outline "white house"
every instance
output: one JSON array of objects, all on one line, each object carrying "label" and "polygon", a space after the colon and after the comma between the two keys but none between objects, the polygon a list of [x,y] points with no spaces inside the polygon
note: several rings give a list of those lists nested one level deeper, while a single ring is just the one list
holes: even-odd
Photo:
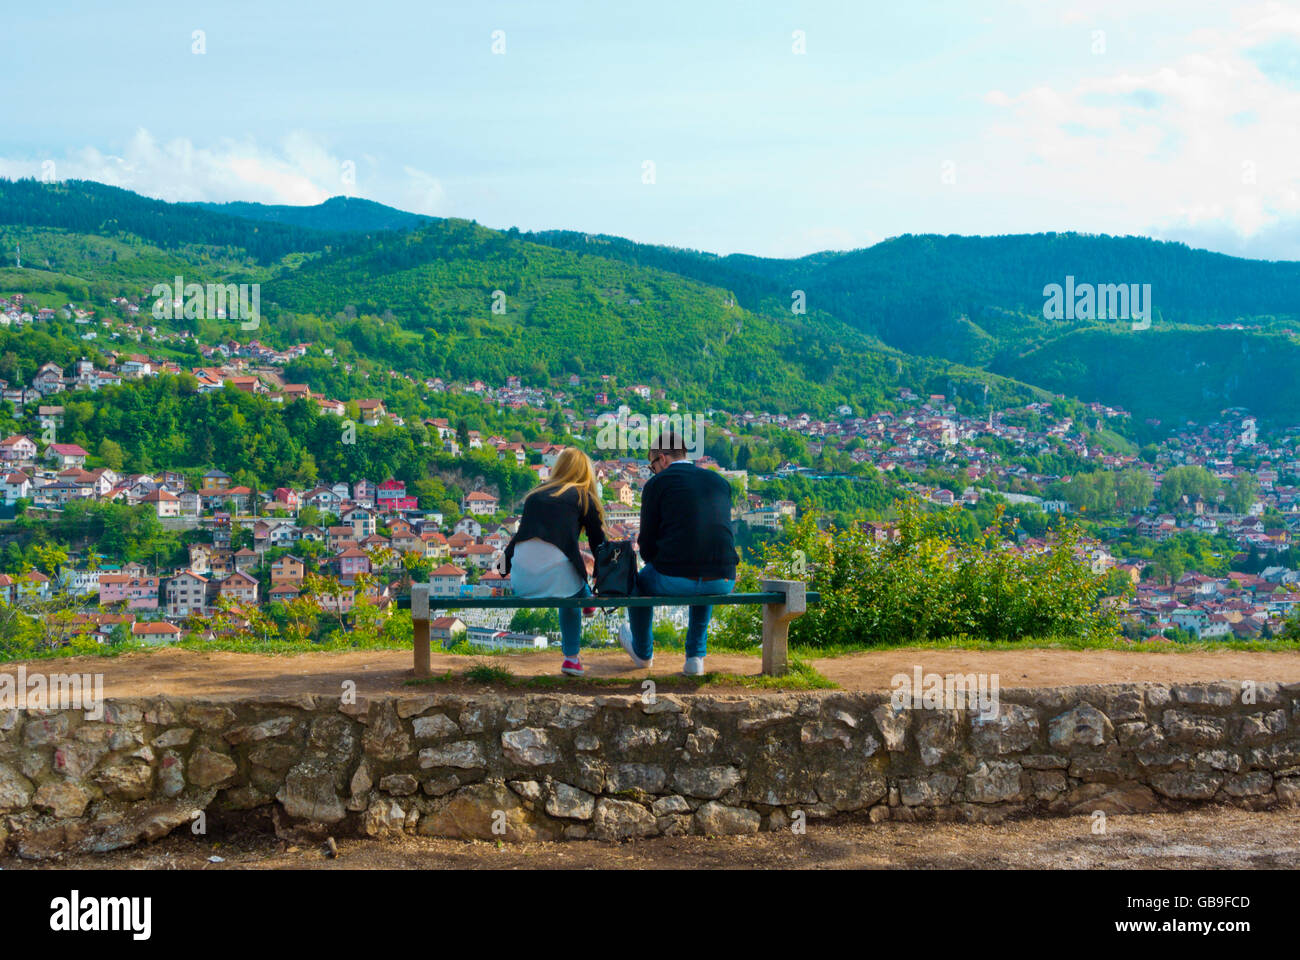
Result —
[{"label": "white house", "polygon": [[463,533],[475,538],[481,537],[482,528],[478,521],[471,516],[467,516],[460,519],[456,524],[454,530],[455,533]]},{"label": "white house", "polygon": [[431,571],[429,580],[431,597],[451,597],[460,595],[461,588],[466,582],[466,571],[451,564],[445,564]]},{"label": "white house", "polygon": [[35,442],[23,435],[14,435],[0,441],[0,462],[13,463],[34,462],[37,455],[37,448]]},{"label": "white house", "polygon": [[2,490],[5,503],[11,505],[19,499],[31,497],[33,488],[32,480],[27,474],[21,471],[15,471],[5,475],[0,483],[0,490]]}]

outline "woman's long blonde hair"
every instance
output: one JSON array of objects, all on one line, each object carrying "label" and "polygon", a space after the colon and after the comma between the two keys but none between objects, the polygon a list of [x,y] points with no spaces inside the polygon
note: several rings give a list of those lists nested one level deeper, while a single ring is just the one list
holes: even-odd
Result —
[{"label": "woman's long blonde hair", "polygon": [[603,506],[597,493],[594,467],[590,459],[585,453],[575,447],[566,447],[559,455],[548,479],[532,490],[527,496],[547,492],[561,494],[571,488],[577,488],[580,509],[584,514],[593,504],[599,523],[604,524]]}]

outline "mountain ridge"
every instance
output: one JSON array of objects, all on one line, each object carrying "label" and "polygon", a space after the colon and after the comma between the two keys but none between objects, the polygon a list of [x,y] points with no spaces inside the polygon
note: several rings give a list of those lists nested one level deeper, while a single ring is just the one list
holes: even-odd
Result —
[{"label": "mountain ridge", "polygon": [[[585,369],[585,360],[617,366],[621,375],[686,387],[700,400],[719,376],[737,377],[733,399],[763,395],[752,381],[765,349],[780,374],[763,385],[790,403],[801,391],[827,405],[837,389],[854,408],[877,403],[902,382],[932,388],[946,376],[1012,391],[1034,388],[1131,409],[1138,417],[1169,422],[1210,418],[1226,407],[1247,406],[1262,417],[1300,421],[1300,398],[1284,384],[1284,372],[1300,364],[1295,304],[1300,302],[1300,262],[1250,260],[1149,238],[1066,233],[974,237],[908,234],[853,251],[824,251],[793,259],[714,254],[574,231],[496,231],[471,221],[421,217],[368,201],[340,196],[304,209],[251,204],[169,204],[98,184],[0,180],[0,223],[73,238],[57,263],[70,274],[87,261],[75,237],[140,237],[222,278],[260,280],[270,315],[293,314],[283,327],[310,340],[312,330],[354,337],[363,350],[381,349],[390,356],[497,376],[510,364],[552,378]],[[1069,276],[1086,283],[1151,283],[1154,333],[1146,342],[1129,324],[1103,320],[1052,321],[1043,316],[1044,287]],[[1181,384],[1177,390],[1152,389],[1147,346],[1159,377]],[[113,261],[95,263],[100,276],[127,273]],[[406,224],[397,230],[365,229],[388,221]],[[791,310],[802,294],[807,311]],[[600,338],[602,324],[618,333]]]}]

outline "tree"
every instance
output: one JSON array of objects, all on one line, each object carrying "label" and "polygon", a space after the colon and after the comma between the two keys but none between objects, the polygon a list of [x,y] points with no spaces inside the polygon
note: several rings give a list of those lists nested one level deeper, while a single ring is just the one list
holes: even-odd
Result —
[{"label": "tree", "polygon": [[1119,505],[1123,510],[1131,512],[1143,509],[1150,503],[1154,490],[1154,482],[1145,471],[1138,469],[1128,469],[1119,472],[1116,478],[1116,492]]},{"label": "tree", "polygon": [[1247,513],[1255,501],[1258,490],[1258,483],[1253,475],[1246,472],[1237,474],[1230,482],[1225,497],[1225,503],[1233,513]]},{"label": "tree", "polygon": [[105,466],[112,470],[120,472],[123,468],[124,460],[123,452],[120,444],[105,436],[100,442],[97,449],[98,456]]},{"label": "tree", "polygon": [[1157,546],[1154,552],[1152,565],[1157,575],[1172,583],[1180,579],[1187,569],[1189,557],[1181,544],[1174,540],[1167,540]]},{"label": "tree", "polygon": [[1160,492],[1160,504],[1164,510],[1173,510],[1179,507],[1184,496],[1190,502],[1199,497],[1205,500],[1213,499],[1220,489],[1219,479],[1203,467],[1187,465],[1182,465],[1172,468],[1164,474]]},{"label": "tree", "polygon": [[54,576],[61,567],[68,562],[68,555],[63,548],[55,544],[34,544],[31,548],[30,553],[31,563],[43,573],[49,576]]}]

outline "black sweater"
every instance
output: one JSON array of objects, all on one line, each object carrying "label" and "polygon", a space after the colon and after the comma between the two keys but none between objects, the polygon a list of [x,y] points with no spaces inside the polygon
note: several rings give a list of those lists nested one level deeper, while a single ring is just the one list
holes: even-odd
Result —
[{"label": "black sweater", "polygon": [[505,572],[509,575],[515,544],[532,539],[539,538],[554,545],[566,555],[583,581],[587,583],[587,569],[579,550],[578,535],[580,527],[585,530],[589,546],[593,550],[606,539],[592,500],[585,514],[580,509],[578,491],[575,487],[561,493],[551,490],[531,494],[526,497],[519,527],[505,550]]},{"label": "black sweater", "polygon": [[698,467],[686,461],[678,461],[665,468],[646,483],[642,493],[641,522],[638,542],[641,558],[662,574],[697,579],[734,579],[739,558],[735,549],[731,515],[732,491],[729,483],[716,472]]}]

